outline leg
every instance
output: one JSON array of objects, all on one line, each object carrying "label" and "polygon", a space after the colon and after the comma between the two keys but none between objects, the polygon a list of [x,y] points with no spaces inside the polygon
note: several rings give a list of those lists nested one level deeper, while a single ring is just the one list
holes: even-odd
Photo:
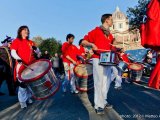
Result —
[{"label": "leg", "polygon": [[94,101],[95,107],[94,105],[95,109],[98,109],[100,106],[100,108],[104,108],[104,101],[103,97],[104,98],[102,90],[103,82],[103,73],[104,67],[100,65],[99,64],[99,59],[95,58],[93,58],[93,71],[94,85]]},{"label": "leg", "polygon": [[76,78],[73,71],[74,65],[72,63],[70,66],[71,70],[70,68],[71,75],[71,79],[70,83],[71,87],[71,92],[74,93],[78,93],[78,89],[77,91],[75,83],[76,82]]}]

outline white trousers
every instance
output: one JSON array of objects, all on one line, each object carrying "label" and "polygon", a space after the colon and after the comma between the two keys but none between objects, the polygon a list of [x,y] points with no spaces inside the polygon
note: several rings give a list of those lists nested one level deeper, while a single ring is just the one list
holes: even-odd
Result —
[{"label": "white trousers", "polygon": [[[28,88],[23,88],[19,86],[18,91],[18,98],[19,102],[23,103],[24,102],[25,102],[29,99],[31,98],[31,94]],[[21,66],[21,64],[18,64],[16,69],[17,77],[18,79],[18,74],[19,69]],[[20,81],[19,78],[18,81],[21,82],[23,81]]]},{"label": "white trousers", "polygon": [[122,82],[122,76],[121,78],[122,72],[121,70],[116,67],[118,66],[111,66],[111,74],[112,72],[111,76],[111,80],[112,82],[115,78],[115,87],[120,87]]},{"label": "white trousers", "polygon": [[99,108],[97,107],[104,108],[107,103],[107,96],[109,89],[111,81],[111,66],[105,66],[99,65],[99,59],[97,58],[93,58],[93,71],[94,87],[94,99],[95,107],[94,105],[95,109]]},{"label": "white trousers", "polygon": [[[76,82],[76,77],[75,77],[73,69],[74,69],[74,65],[72,64],[70,64],[70,67],[68,63],[64,62],[63,61],[65,72],[65,79],[62,84],[63,87],[66,87],[70,80],[71,90],[74,91],[76,90],[75,80]],[[70,77],[70,78],[69,79],[69,77]]]}]

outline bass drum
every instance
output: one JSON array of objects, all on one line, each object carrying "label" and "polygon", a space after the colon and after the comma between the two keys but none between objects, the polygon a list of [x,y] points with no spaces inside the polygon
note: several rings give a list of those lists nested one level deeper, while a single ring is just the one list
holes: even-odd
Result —
[{"label": "bass drum", "polygon": [[74,71],[76,78],[76,88],[80,91],[81,91],[85,92],[94,88],[93,75],[93,66],[90,64],[80,64],[76,66],[75,65]]},{"label": "bass drum", "polygon": [[143,65],[142,64],[134,63],[130,63],[128,66],[130,74],[130,76],[129,76],[131,81],[140,81],[142,76],[143,70]]},{"label": "bass drum", "polygon": [[21,81],[25,82],[27,86],[31,92],[34,98],[38,100],[42,100],[46,99],[51,96],[55,94],[59,88],[60,87],[60,83],[58,79],[56,77],[52,69],[52,65],[50,61],[45,59],[41,59],[34,62],[25,69],[20,69],[18,76]]}]

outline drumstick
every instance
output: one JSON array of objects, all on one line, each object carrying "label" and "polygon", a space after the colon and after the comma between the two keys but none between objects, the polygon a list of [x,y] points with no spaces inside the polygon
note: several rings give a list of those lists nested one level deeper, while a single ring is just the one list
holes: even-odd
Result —
[{"label": "drumstick", "polygon": [[31,68],[23,63],[24,66],[29,69],[33,71],[35,70]]}]

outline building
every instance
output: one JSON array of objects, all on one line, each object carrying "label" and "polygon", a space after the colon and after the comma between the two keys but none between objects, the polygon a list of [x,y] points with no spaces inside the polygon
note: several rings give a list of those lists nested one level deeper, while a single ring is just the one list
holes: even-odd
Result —
[{"label": "building", "polygon": [[134,30],[130,31],[129,28],[129,21],[126,15],[120,11],[119,7],[117,7],[115,12],[112,14],[113,20],[113,26],[111,28],[111,32],[117,41],[121,42],[123,44],[119,44],[118,46],[126,48],[124,49],[126,50],[137,49],[144,48],[141,46],[140,35],[139,30]]}]

